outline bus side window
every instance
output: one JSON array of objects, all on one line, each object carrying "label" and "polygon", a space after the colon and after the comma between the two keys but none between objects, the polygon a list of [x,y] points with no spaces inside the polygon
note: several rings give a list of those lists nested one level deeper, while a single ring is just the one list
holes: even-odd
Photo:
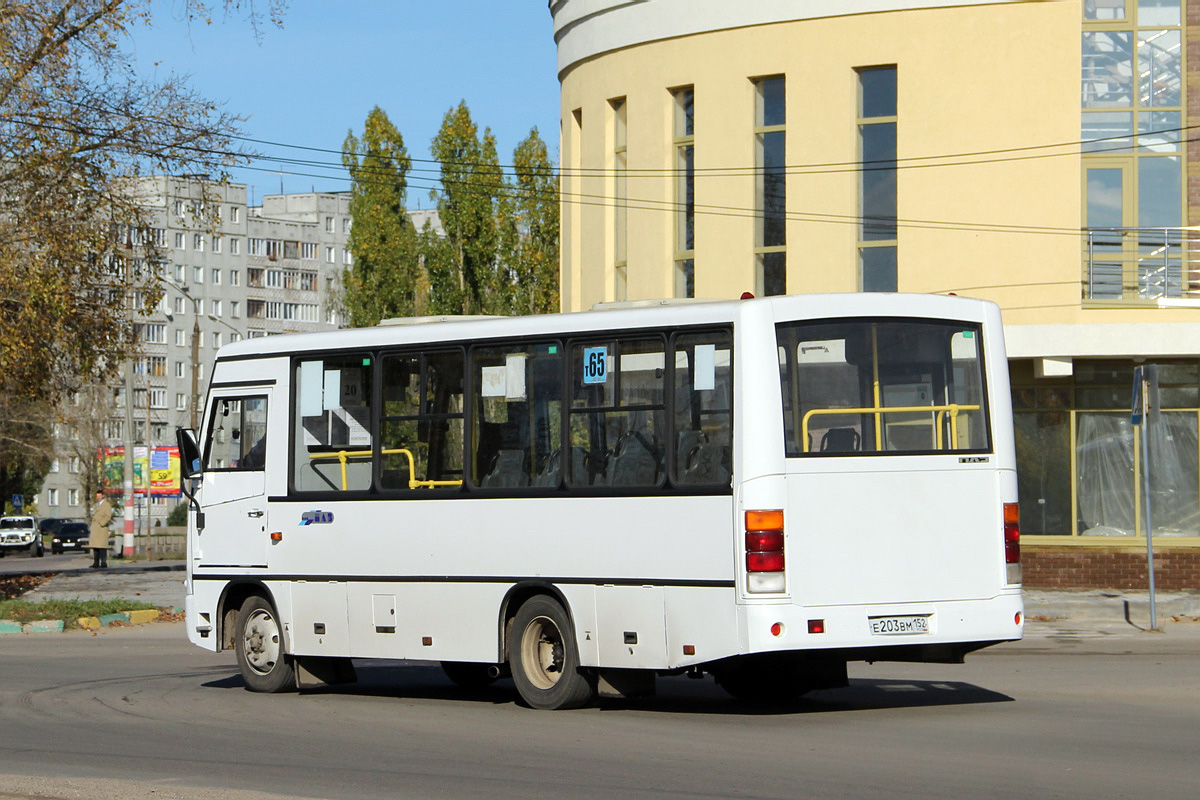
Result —
[{"label": "bus side window", "polygon": [[295,488],[301,491],[344,490],[367,490],[371,485],[373,446],[371,430],[372,358],[366,353],[315,360],[300,360],[295,367],[295,427],[292,432]]},{"label": "bus side window", "polygon": [[674,483],[682,485],[728,485],[731,478],[731,389],[732,373],[730,332],[723,330],[696,334],[680,334],[673,338],[672,347],[674,355],[674,422],[675,446],[671,476]]},{"label": "bus side window", "polygon": [[555,342],[534,344],[476,348],[472,351],[473,401],[474,415],[471,475],[473,485],[484,488],[558,487],[561,473],[561,346]]},{"label": "bus side window", "polygon": [[666,427],[665,384],[665,343],[661,337],[641,335],[637,337],[571,345],[573,393],[569,424],[570,458],[565,464],[570,486],[602,486],[655,487],[661,485],[665,476]]},{"label": "bus side window", "polygon": [[381,488],[393,490],[416,490],[458,488],[463,482],[464,423],[463,385],[464,381],[464,354],[459,348],[440,352],[387,356],[382,360],[383,407],[381,417]]},{"label": "bus side window", "polygon": [[267,398],[263,396],[218,397],[213,404],[205,449],[206,470],[262,470],[265,464],[267,409]]}]

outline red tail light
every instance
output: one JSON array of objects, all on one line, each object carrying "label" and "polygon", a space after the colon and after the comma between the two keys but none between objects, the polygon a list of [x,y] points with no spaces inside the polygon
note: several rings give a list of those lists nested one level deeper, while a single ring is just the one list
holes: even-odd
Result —
[{"label": "red tail light", "polygon": [[747,587],[750,592],[781,592],[785,590],[785,580],[784,527],[782,510],[746,511],[745,516],[745,534],[746,568],[748,575]]},{"label": "red tail light", "polygon": [[1019,505],[1015,503],[1006,503],[1003,507],[1004,522],[1003,531],[1006,564],[1020,564],[1020,538],[1019,515]]}]

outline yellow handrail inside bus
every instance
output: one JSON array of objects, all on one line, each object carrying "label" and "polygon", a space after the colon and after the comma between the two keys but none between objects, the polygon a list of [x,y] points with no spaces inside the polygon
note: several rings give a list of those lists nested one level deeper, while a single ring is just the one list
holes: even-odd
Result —
[{"label": "yellow handrail inside bus", "polygon": [[957,417],[960,412],[980,410],[981,405],[947,404],[934,406],[906,406],[812,409],[806,412],[802,418],[801,437],[804,452],[809,452],[810,446],[808,431],[810,418],[817,415],[874,414],[877,443],[877,448],[881,448],[882,414],[893,413],[937,412],[934,422],[936,428],[936,449],[943,450],[942,421],[944,413],[949,412],[950,416],[952,442],[958,444]]},{"label": "yellow handrail inside bus", "polygon": [[[405,448],[395,448],[378,451],[384,455],[403,454],[407,457],[409,469],[409,488],[461,487],[463,480],[418,480],[414,478],[415,472],[415,459],[411,451]],[[371,457],[375,451],[369,450],[358,450],[354,451],[340,450],[332,453],[325,453],[309,454],[310,460],[338,458],[340,464],[342,489],[347,491],[347,473],[346,466],[348,458],[363,457]]]}]

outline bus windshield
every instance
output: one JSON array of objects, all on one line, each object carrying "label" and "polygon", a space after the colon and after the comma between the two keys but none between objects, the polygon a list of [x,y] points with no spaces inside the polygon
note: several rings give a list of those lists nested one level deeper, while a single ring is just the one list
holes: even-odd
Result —
[{"label": "bus windshield", "polygon": [[884,318],[782,323],[776,326],[788,457],[877,454],[912,454],[946,452],[989,452],[990,436],[985,398],[980,325],[971,323]]}]

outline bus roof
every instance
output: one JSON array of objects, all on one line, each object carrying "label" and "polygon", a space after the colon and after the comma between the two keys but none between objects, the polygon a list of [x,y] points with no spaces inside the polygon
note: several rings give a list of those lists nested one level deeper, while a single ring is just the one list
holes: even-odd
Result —
[{"label": "bus roof", "polygon": [[246,339],[221,347],[216,360],[291,354],[314,351],[363,348],[430,342],[469,342],[518,336],[585,334],[591,332],[618,331],[633,328],[668,328],[710,324],[735,323],[748,315],[784,320],[791,319],[823,319],[868,316],[909,316],[921,318],[945,318],[982,321],[992,303],[978,299],[927,294],[873,293],[843,293],[776,296],[756,299],[623,306],[576,312],[510,317],[435,317],[426,324],[386,324],[373,327],[302,333]]}]

